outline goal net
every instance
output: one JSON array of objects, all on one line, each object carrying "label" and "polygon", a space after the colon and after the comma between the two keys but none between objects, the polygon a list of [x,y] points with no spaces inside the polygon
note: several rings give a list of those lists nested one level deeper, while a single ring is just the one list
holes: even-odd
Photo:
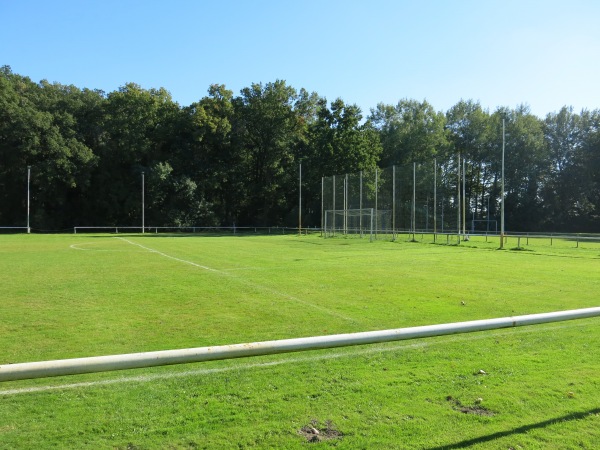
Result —
[{"label": "goal net", "polygon": [[376,210],[373,208],[364,208],[362,209],[354,209],[326,210],[324,216],[324,233],[325,237],[343,236],[356,236],[360,237],[367,236],[372,240],[376,237],[378,233],[393,233],[392,226],[391,211],[387,210]]}]

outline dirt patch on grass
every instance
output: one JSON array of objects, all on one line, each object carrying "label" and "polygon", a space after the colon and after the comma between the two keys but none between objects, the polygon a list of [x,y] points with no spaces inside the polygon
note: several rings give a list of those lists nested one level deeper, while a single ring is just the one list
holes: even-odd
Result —
[{"label": "dirt patch on grass", "polygon": [[495,416],[495,413],[480,404],[475,404],[471,406],[467,406],[462,404],[460,400],[456,399],[449,395],[446,399],[447,401],[453,403],[453,410],[459,411],[465,414],[472,414],[482,416],[486,416],[490,417]]},{"label": "dirt patch on grass", "polygon": [[317,419],[313,419],[310,423],[301,428],[298,432],[303,437],[309,442],[320,442],[325,440],[338,439],[343,437],[343,433],[339,431],[333,422],[328,420],[321,424]]},{"label": "dirt patch on grass", "polygon": [[461,406],[457,408],[454,408],[461,412],[467,414],[473,414],[483,416],[493,416],[496,414],[492,411],[491,411],[484,407],[475,405],[477,406]]}]

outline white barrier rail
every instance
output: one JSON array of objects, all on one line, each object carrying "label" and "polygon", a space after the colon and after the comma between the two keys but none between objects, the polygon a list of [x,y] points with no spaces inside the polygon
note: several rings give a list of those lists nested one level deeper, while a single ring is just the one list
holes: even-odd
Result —
[{"label": "white barrier rail", "polygon": [[59,360],[0,365],[0,381],[7,381],[129,369],[167,365],[229,359],[292,352],[378,343],[489,330],[587,318],[600,316],[600,307],[491,319],[387,330],[290,339],[209,347],[102,356]]}]

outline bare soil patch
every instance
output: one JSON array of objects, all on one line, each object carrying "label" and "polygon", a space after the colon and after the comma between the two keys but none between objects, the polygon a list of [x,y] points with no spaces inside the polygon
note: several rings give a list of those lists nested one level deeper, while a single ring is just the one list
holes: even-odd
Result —
[{"label": "bare soil patch", "polygon": [[312,419],[310,423],[302,427],[298,432],[302,436],[309,442],[320,442],[326,440],[337,439],[342,438],[344,434],[340,432],[332,421],[328,420],[322,423],[321,423],[316,419]]},{"label": "bare soil patch", "polygon": [[460,400],[456,399],[451,396],[449,396],[445,399],[453,404],[453,409],[461,412],[465,414],[472,414],[482,416],[486,416],[490,417],[495,416],[494,412],[479,404],[475,404],[471,406],[467,406],[462,404]]}]

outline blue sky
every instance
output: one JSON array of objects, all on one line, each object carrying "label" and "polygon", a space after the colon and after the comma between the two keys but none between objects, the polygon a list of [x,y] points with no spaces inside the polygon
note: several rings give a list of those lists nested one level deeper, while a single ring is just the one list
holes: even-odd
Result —
[{"label": "blue sky", "polygon": [[474,1],[308,0],[304,1],[270,0],[173,0],[169,1],[143,0],[0,0],[0,65],[9,65],[15,72],[36,81],[45,80],[111,92],[130,81],[147,88],[165,87],[179,104],[188,105],[206,95],[210,83],[224,84],[235,93],[254,82],[270,82],[281,78],[294,88],[312,90],[331,101],[340,96],[345,102],[358,104],[366,115],[378,103],[394,104],[404,98],[429,101],[437,110],[446,111],[461,99],[473,99],[491,111],[500,106],[530,105],[532,112],[541,117],[568,104],[577,110],[600,108],[600,2],[594,0],[544,1],[482,0]]}]

